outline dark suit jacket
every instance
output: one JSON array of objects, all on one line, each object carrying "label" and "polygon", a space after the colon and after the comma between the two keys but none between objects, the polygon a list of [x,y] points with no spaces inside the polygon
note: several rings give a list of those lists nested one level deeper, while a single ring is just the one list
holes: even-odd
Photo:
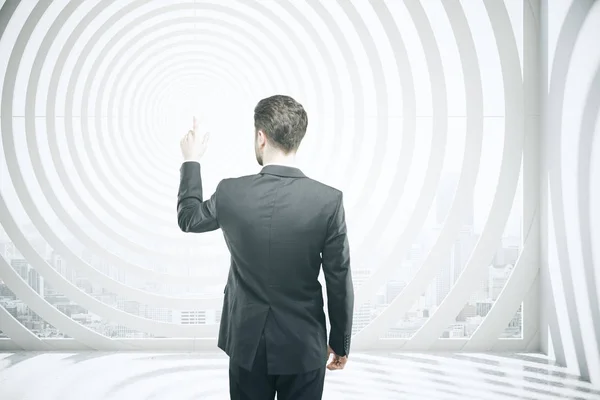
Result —
[{"label": "dark suit jacket", "polygon": [[327,338],[322,289],[318,276],[322,264],[326,283],[329,315],[331,327],[328,343],[339,356],[349,354],[353,314],[354,296],[350,265],[350,259],[342,192],[305,176],[298,168],[268,164],[257,174],[221,180],[211,198],[204,200],[202,189],[200,163],[186,162],[181,166],[177,208],[179,226],[183,232],[206,232],[221,228],[231,255],[231,263],[227,282],[221,319],[218,346],[230,356],[231,361],[246,369],[250,370],[263,329],[267,344],[268,374],[293,374],[307,372],[324,366],[327,359]]}]

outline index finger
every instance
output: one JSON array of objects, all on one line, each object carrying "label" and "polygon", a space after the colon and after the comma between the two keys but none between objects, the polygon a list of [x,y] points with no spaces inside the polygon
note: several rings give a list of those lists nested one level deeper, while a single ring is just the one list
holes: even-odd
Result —
[{"label": "index finger", "polygon": [[193,131],[196,132],[197,126],[197,121],[196,116],[193,116]]}]

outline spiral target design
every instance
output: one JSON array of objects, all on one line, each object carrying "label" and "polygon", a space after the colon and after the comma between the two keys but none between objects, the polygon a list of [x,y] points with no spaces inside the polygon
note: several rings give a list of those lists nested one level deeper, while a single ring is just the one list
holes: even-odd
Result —
[{"label": "spiral target design", "polygon": [[[417,399],[425,397],[432,399],[460,399],[466,396],[487,400],[521,398],[543,399],[564,398],[596,399],[600,393],[597,387],[579,380],[565,368],[552,365],[546,357],[447,354],[447,355],[393,353],[389,355],[360,355],[341,373],[327,372],[323,397],[331,399],[361,399],[372,395],[382,399]],[[228,361],[222,354],[117,353],[109,354],[96,352],[72,355],[62,353],[22,355],[6,354],[0,361],[0,378],[4,379],[3,393],[14,398],[21,397],[73,400],[82,398],[115,400],[120,399],[159,399],[164,398],[195,399],[222,399],[228,397]],[[25,384],[30,378],[36,378],[37,385]],[[59,371],[49,376],[48,370]]]},{"label": "spiral target design", "polygon": [[[530,29],[536,17],[519,2],[403,1],[210,1],[206,0],[66,1],[5,2],[0,10],[1,101],[0,122],[3,161],[0,220],[8,240],[49,287],[103,320],[154,337],[145,339],[114,338],[67,317],[24,281],[6,253],[0,259],[0,280],[37,315],[68,336],[77,344],[38,338],[7,313],[0,323],[12,346],[26,348],[160,349],[167,348],[196,349],[214,347],[218,323],[188,324],[157,318],[106,302],[98,293],[86,291],[40,251],[32,236],[40,237],[78,276],[125,302],[176,312],[220,309],[229,260],[228,251],[219,231],[199,236],[180,233],[176,223],[175,204],[180,161],[179,137],[189,129],[192,115],[200,113],[204,127],[212,132],[211,144],[203,162],[204,191],[211,194],[220,179],[255,172],[252,109],[258,100],[276,93],[290,94],[304,105],[309,115],[309,129],[297,157],[305,174],[344,191],[354,271],[369,271],[356,281],[356,307],[363,307],[412,260],[408,283],[377,317],[360,327],[353,341],[355,348],[398,347],[413,349],[528,349],[538,333],[535,322],[524,322],[530,329],[509,343],[498,338],[522,303],[536,310],[536,212],[519,212],[530,193],[519,188],[534,178],[521,167],[535,153],[525,140],[526,118],[524,76],[530,67],[522,58],[522,41],[537,36]],[[443,341],[440,336],[482,284],[509,224],[523,225],[519,258],[491,312],[473,334],[458,341]],[[409,339],[380,339],[439,279],[439,275],[466,226],[478,225],[477,241],[462,258],[462,268],[421,327]],[[445,212],[436,212],[449,172],[457,178]],[[432,237],[415,260],[411,255],[423,236]]]}]

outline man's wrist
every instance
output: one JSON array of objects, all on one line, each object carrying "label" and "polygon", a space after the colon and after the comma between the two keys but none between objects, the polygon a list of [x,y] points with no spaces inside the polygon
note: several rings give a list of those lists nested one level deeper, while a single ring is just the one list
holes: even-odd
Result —
[{"label": "man's wrist", "polygon": [[191,158],[187,158],[183,160],[184,164],[186,162],[198,162],[199,164],[200,160],[199,159]]}]

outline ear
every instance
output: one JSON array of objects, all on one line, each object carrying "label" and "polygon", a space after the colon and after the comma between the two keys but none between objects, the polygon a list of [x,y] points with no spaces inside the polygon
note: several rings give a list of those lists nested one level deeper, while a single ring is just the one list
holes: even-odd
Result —
[{"label": "ear", "polygon": [[258,130],[258,134],[259,142],[260,145],[265,145],[266,143],[266,135],[263,130]]}]

